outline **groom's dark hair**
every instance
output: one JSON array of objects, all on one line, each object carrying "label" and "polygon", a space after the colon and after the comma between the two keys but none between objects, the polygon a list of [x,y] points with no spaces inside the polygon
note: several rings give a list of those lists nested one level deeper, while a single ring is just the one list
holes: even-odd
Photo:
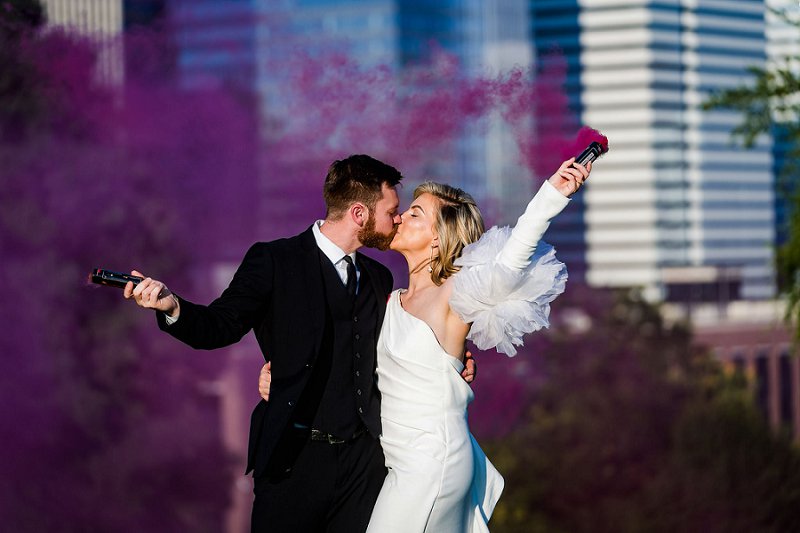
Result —
[{"label": "groom's dark hair", "polygon": [[360,154],[350,156],[346,159],[334,161],[329,168],[324,185],[323,194],[327,210],[326,217],[335,220],[341,218],[353,202],[361,202],[369,208],[370,212],[374,211],[375,205],[382,197],[382,187],[384,183],[390,187],[396,186],[402,179],[401,173],[394,167],[366,155]]}]

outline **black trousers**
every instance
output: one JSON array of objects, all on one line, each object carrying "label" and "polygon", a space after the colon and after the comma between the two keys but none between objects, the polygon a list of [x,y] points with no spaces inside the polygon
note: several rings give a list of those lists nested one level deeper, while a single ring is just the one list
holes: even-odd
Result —
[{"label": "black trousers", "polygon": [[374,505],[386,475],[383,452],[377,439],[366,433],[352,441],[340,444],[306,440],[302,443],[298,443],[301,448],[289,473],[273,472],[254,480],[254,490],[255,496],[252,515],[252,533],[357,533],[365,531]]}]

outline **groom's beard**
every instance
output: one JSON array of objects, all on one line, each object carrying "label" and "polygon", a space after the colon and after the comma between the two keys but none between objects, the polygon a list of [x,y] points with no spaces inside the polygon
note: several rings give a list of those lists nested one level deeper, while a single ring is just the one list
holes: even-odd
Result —
[{"label": "groom's beard", "polygon": [[359,231],[357,236],[362,245],[369,248],[375,248],[382,251],[388,250],[397,230],[397,226],[395,225],[389,234],[380,233],[375,230],[375,219],[371,213],[368,219],[364,226]]}]

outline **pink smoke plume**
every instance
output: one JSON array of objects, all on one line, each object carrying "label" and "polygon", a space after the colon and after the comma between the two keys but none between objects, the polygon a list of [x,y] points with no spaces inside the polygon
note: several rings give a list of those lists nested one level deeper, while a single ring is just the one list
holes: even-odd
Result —
[{"label": "pink smoke plume", "polygon": [[584,126],[578,131],[575,142],[575,148],[585,147],[589,145],[593,142],[597,142],[601,145],[602,153],[605,153],[609,151],[608,138],[600,132],[588,126]]},{"label": "pink smoke plume", "polygon": [[[344,54],[296,54],[277,62],[275,99],[266,101],[235,84],[209,83],[191,91],[182,86],[170,33],[125,34],[120,46],[133,53],[120,86],[99,83],[94,71],[96,49],[92,43],[55,31],[25,41],[13,55],[30,73],[31,89],[1,96],[13,100],[6,108],[29,110],[0,125],[0,133],[14,140],[0,145],[0,256],[0,277],[8,291],[0,306],[0,317],[13,326],[1,340],[0,384],[8,398],[0,412],[3,452],[16,460],[0,468],[4,479],[49,479],[40,491],[26,493],[22,504],[12,482],[0,495],[9,507],[0,511],[6,526],[34,523],[43,531],[67,521],[78,529],[126,530],[127,525],[175,530],[199,530],[192,519],[212,524],[199,509],[220,516],[227,499],[227,455],[216,432],[192,429],[219,426],[214,384],[227,360],[224,354],[193,352],[158,333],[151,315],[131,307],[112,289],[87,290],[82,279],[93,266],[125,271],[134,267],[165,282],[180,295],[205,303],[218,293],[220,265],[235,263],[253,241],[292,235],[324,215],[320,187],[330,161],[355,153],[368,153],[395,165],[411,180],[429,178],[451,181],[465,131],[480,131],[495,111],[508,119],[521,150],[520,155],[531,175],[541,176],[558,166],[547,159],[563,137],[562,130],[574,122],[560,93],[561,74],[518,70],[493,76],[470,76],[453,57],[440,52],[430,64],[403,71],[385,66],[365,67]],[[259,366],[258,348],[245,344],[238,348],[251,355],[254,376]],[[144,490],[109,493],[106,487],[148,487]],[[58,499],[48,492],[50,486],[59,486]],[[536,117],[537,110],[547,111],[544,123]],[[170,493],[170,506],[163,507],[163,494]],[[187,448],[186,435],[196,444]]]},{"label": "pink smoke plume", "polygon": [[576,157],[576,161],[585,164],[590,161],[594,161],[608,151],[608,141],[607,137],[598,131],[585,125],[579,130],[573,143],[565,148],[565,157]]}]

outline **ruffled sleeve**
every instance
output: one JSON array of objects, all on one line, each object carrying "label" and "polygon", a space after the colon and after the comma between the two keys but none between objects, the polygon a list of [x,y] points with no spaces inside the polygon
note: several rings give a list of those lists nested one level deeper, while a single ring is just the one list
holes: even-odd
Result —
[{"label": "ruffled sleeve", "polygon": [[514,229],[493,227],[476,242],[466,247],[456,264],[462,268],[453,278],[454,287],[449,306],[467,323],[473,323],[468,338],[480,349],[496,348],[498,352],[513,356],[517,353],[515,346],[521,346],[524,335],[549,326],[550,303],[564,291],[567,278],[566,266],[556,258],[554,247],[540,240],[551,219],[567,205],[568,199],[551,195],[557,192],[546,182],[531,202]]}]

